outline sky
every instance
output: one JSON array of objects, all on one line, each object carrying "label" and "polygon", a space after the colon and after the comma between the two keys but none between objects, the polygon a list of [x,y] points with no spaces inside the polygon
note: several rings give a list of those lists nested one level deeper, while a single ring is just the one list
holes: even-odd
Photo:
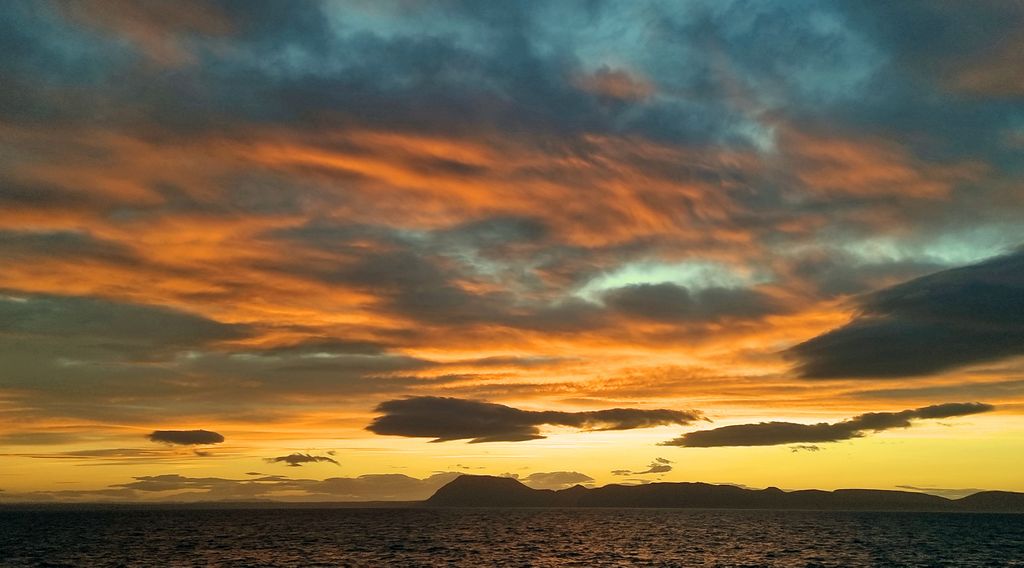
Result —
[{"label": "sky", "polygon": [[956,496],[983,489],[1024,490],[1024,19],[1021,2],[631,1],[537,2],[10,0],[0,10],[0,501],[403,500],[424,498],[460,473],[509,475],[538,488],[699,480],[753,487],[904,489]]}]

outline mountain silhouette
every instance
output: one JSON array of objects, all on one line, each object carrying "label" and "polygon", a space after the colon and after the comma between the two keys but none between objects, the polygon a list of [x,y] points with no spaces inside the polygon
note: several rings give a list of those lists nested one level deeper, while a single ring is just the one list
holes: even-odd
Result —
[{"label": "mountain silhouette", "polygon": [[612,507],[766,509],[894,511],[975,512],[1024,512],[1024,493],[986,491],[956,500],[918,492],[858,489],[783,491],[775,487],[759,490],[747,489],[730,485],[718,485],[703,483],[654,483],[639,485],[611,485],[595,488],[587,488],[579,485],[563,490],[543,490],[533,489],[512,478],[474,475],[462,475],[436,491],[423,505],[430,507]]}]

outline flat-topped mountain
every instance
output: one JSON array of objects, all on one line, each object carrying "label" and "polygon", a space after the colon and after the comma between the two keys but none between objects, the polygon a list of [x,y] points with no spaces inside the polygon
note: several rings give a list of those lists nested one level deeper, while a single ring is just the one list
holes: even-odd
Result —
[{"label": "flat-topped mountain", "polygon": [[558,491],[533,489],[514,479],[489,476],[463,475],[442,487],[425,502],[425,506],[442,507],[632,507],[827,510],[972,512],[1024,512],[1024,493],[994,491],[982,492],[961,499],[953,500],[933,495],[913,492],[859,489],[783,491],[774,487],[761,490],[745,489],[737,486],[700,483],[653,483],[641,485],[609,485],[597,488],[574,487]]}]

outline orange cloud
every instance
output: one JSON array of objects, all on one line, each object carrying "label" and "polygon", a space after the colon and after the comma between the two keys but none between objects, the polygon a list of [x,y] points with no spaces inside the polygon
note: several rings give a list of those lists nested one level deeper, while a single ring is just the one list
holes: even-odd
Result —
[{"label": "orange cloud", "polygon": [[781,132],[781,143],[795,175],[809,191],[823,195],[847,195],[853,197],[882,197],[939,199],[947,196],[957,184],[976,180],[985,170],[985,166],[975,162],[963,162],[948,164],[931,163],[918,159],[897,143],[879,138],[848,138],[814,135],[784,127]]}]

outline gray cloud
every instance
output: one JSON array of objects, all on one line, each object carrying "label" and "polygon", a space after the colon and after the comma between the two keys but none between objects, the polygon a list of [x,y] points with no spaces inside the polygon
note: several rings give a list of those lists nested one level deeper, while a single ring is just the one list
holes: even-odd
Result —
[{"label": "gray cloud", "polygon": [[374,419],[366,429],[377,434],[434,438],[434,442],[469,439],[470,443],[522,441],[544,438],[539,429],[541,425],[567,426],[587,430],[623,430],[671,424],[688,424],[702,418],[699,412],[658,409],[653,410],[618,408],[606,410],[575,412],[541,411],[527,411],[495,403],[455,398],[425,396],[393,400],[381,403],[376,410],[383,414]]},{"label": "gray cloud", "polygon": [[970,403],[948,403],[897,412],[880,412],[863,414],[844,421],[833,423],[804,424],[784,422],[767,422],[726,426],[709,430],[691,432],[661,444],[668,446],[695,447],[750,446],[763,446],[793,444],[811,444],[833,442],[863,437],[869,433],[911,426],[914,420],[937,419],[970,415],[992,411],[995,407],[988,404],[974,402]]},{"label": "gray cloud", "polygon": [[603,295],[603,302],[613,310],[633,316],[664,322],[709,321],[731,318],[753,318],[778,312],[783,308],[775,301],[763,293],[747,289],[710,288],[692,292],[685,287],[670,283],[633,285],[611,290]]},{"label": "gray cloud", "polygon": [[315,463],[330,463],[336,465],[341,465],[334,459],[327,456],[317,456],[309,454],[297,453],[293,453],[288,455],[269,458],[264,458],[267,463],[284,463],[291,467],[300,467],[304,464]]},{"label": "gray cloud", "polygon": [[793,347],[788,352],[798,360],[797,371],[805,378],[829,379],[838,378],[894,378],[932,374],[962,366],[1024,354],[1024,248],[1010,254],[965,267],[943,271],[869,294],[860,301],[861,312],[851,323]]},{"label": "gray cloud", "polygon": [[214,432],[200,429],[198,430],[158,430],[151,433],[147,437],[150,441],[175,445],[205,445],[222,443],[226,440],[221,434]]}]

